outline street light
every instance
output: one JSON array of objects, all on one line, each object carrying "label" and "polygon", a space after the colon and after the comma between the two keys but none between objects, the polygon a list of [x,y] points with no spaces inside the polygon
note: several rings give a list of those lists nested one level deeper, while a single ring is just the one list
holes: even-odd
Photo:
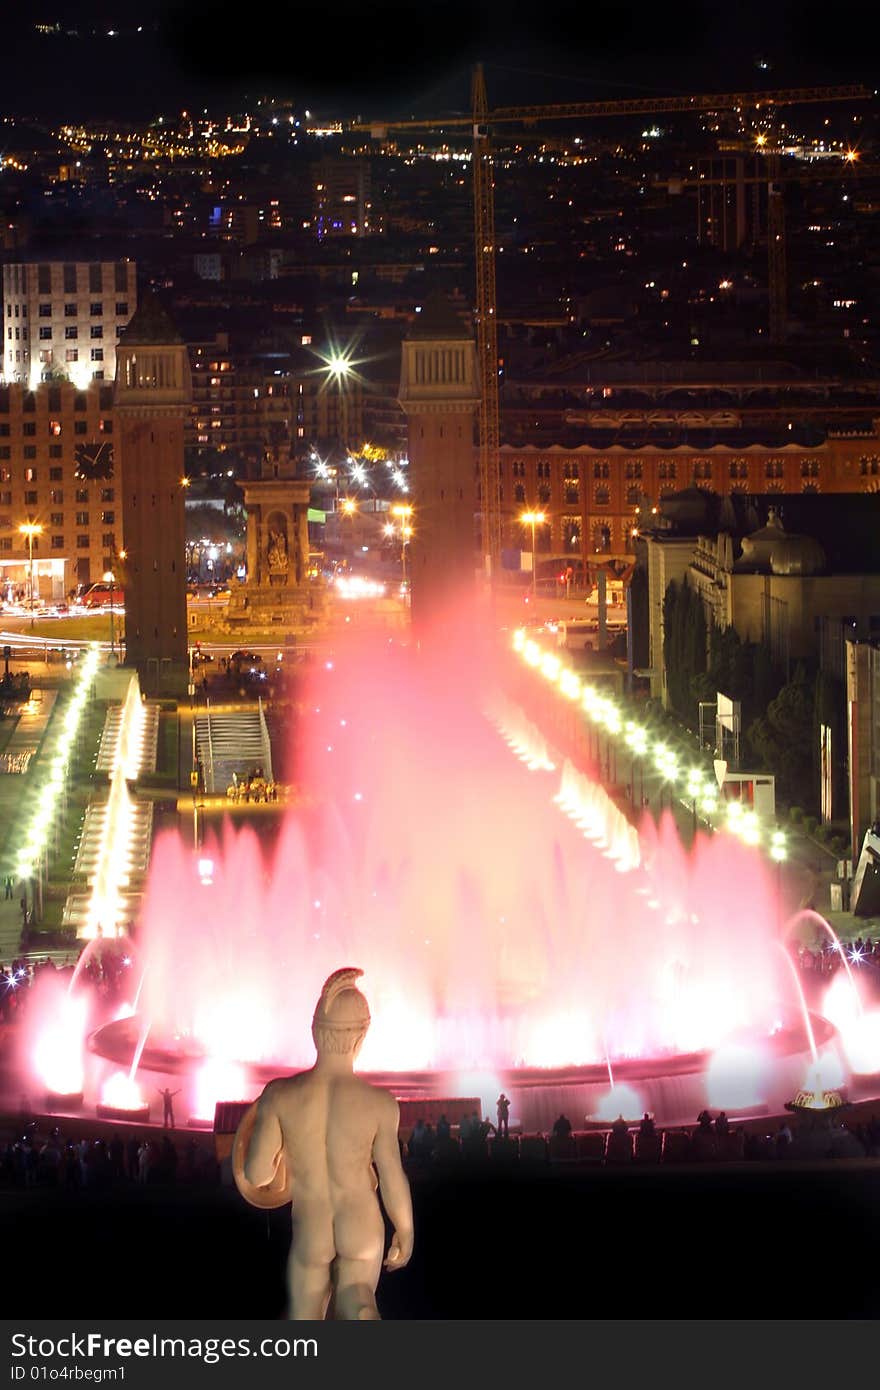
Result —
[{"label": "street light", "polygon": [[406,547],[413,533],[412,527],[410,523],[413,515],[413,508],[411,504],[394,504],[390,510],[392,515],[400,521],[401,543],[402,584],[405,594],[406,586]]},{"label": "street light", "polygon": [[547,520],[546,514],[541,511],[530,510],[521,514],[520,521],[531,527],[532,559],[532,592],[533,600],[536,600],[537,594],[536,571],[536,526],[545,524]]},{"label": "street light", "polygon": [[337,387],[339,399],[339,423],[340,443],[344,451],[348,452],[348,421],[346,384],[353,371],[349,358],[335,350],[324,359],[328,379],[333,379]]},{"label": "street light", "polygon": [[34,537],[42,534],[43,528],[41,524],[32,522],[19,524],[18,531],[27,537],[29,553],[30,608],[31,612],[31,630],[34,626],[34,582],[33,559],[33,545]]},{"label": "street light", "polygon": [[115,575],[111,570],[106,570],[103,576],[104,581],[111,584],[110,599],[110,637],[111,657],[115,657],[114,622],[114,612],[113,603],[114,597]]}]

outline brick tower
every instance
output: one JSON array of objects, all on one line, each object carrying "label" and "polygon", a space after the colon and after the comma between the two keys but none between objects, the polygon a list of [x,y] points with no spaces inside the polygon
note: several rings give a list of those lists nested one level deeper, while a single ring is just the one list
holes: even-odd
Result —
[{"label": "brick tower", "polygon": [[185,343],[156,299],[145,297],[118,342],[115,394],[115,412],[122,494],[127,664],[136,667],[143,691],[150,694],[183,693],[187,679],[187,615],[186,608],[184,470],[184,423],[191,394],[190,371]]},{"label": "brick tower", "polygon": [[474,420],[480,401],[473,339],[444,295],[430,298],[418,323],[403,341],[399,402],[408,418],[408,445],[413,507],[413,536],[409,548],[413,625],[418,629],[447,612],[451,603],[473,596],[478,565],[477,502],[474,439]]}]

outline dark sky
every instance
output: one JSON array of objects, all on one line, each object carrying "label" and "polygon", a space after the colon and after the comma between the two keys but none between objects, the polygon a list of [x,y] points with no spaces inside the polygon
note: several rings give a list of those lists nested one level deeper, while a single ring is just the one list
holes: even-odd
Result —
[{"label": "dark sky", "polygon": [[[873,81],[868,5],[859,0],[845,8],[845,23],[838,23],[826,0],[745,0],[725,7],[711,0],[673,0],[669,4],[619,0],[507,0],[374,0],[295,0],[233,5],[212,0],[130,0],[99,4],[92,0],[40,0],[0,23],[5,59],[0,111],[45,115],[102,113],[136,117],[222,97],[275,91],[326,113],[378,115],[429,112],[461,107],[468,99],[468,69],[477,58],[486,60],[491,104],[793,84],[802,82]],[[37,38],[32,23],[57,21],[83,30],[123,28],[119,37]],[[772,65],[762,73],[754,61],[760,55]],[[125,34],[141,23],[142,35]]]}]

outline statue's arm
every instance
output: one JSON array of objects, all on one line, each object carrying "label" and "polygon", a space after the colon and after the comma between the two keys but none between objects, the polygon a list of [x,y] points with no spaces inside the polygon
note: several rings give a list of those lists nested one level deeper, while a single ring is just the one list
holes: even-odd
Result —
[{"label": "statue's arm", "polygon": [[283,1142],[283,1138],[274,1096],[270,1086],[263,1091],[258,1103],[256,1117],[244,1164],[244,1174],[246,1179],[256,1187],[268,1185],[274,1177]]},{"label": "statue's arm", "polygon": [[399,1105],[390,1095],[387,1104],[382,1105],[379,1123],[373,1146],[373,1158],[378,1174],[382,1200],[394,1229],[391,1245],[385,1263],[386,1270],[403,1268],[410,1260],[413,1249],[413,1215],[410,1187],[402,1166],[398,1141]]}]

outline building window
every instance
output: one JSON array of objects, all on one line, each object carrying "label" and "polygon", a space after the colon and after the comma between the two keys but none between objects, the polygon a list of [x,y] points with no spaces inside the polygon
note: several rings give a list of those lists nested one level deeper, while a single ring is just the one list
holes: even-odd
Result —
[{"label": "building window", "polygon": [[128,302],[117,302],[115,306],[116,317],[124,317],[128,315]]},{"label": "building window", "polygon": [[801,466],[801,474],[802,478],[818,478],[820,469],[818,460],[805,460]]},{"label": "building window", "polygon": [[81,511],[76,513],[75,518],[75,524],[79,526],[89,527],[89,513]]},{"label": "building window", "polygon": [[676,462],[663,462],[659,463],[658,475],[661,480],[675,481],[676,477]]},{"label": "building window", "polygon": [[537,490],[538,500],[543,504],[549,503],[551,498],[551,490],[548,484],[539,484]]},{"label": "building window", "polygon": [[74,410],[77,412],[82,412],[87,410],[87,397],[85,393],[81,392],[77,392],[74,399]]},{"label": "building window", "polygon": [[91,339],[103,339],[103,326],[99,325],[90,325],[90,335]]},{"label": "building window", "polygon": [[112,502],[115,500],[114,488],[105,488],[101,490],[101,503]]},{"label": "building window", "polygon": [[112,551],[115,543],[115,536],[113,532],[103,533],[102,540],[102,545],[106,548]]},{"label": "building window", "polygon": [[22,431],[24,436],[28,437],[32,437],[36,435],[36,423],[32,421],[23,422]]},{"label": "building window", "polygon": [[122,292],[126,292],[128,285],[128,262],[117,262],[114,266],[114,286],[117,293]]},{"label": "building window", "polygon": [[520,460],[514,460],[511,465],[512,477],[524,479],[526,475],[526,471],[525,462]]},{"label": "building window", "polygon": [[89,539],[88,535],[77,535],[76,542],[78,549],[89,549]]},{"label": "building window", "polygon": [[[61,458],[63,455],[63,446],[56,444],[51,444],[49,447],[49,458]],[[61,469],[55,470],[50,470],[50,477],[52,473],[58,473],[59,477],[61,474]]]},{"label": "building window", "polygon": [[734,480],[744,480],[748,478],[748,464],[743,460],[732,460],[729,467],[730,478]]},{"label": "building window", "polygon": [[36,445],[26,445],[23,449],[23,455],[26,460],[36,459],[37,455]]},{"label": "building window", "polygon": [[87,434],[88,427],[87,425],[87,421],[83,420],[76,420],[74,423],[74,433],[77,435],[83,435]]},{"label": "building window", "polygon": [[12,495],[11,491],[2,491],[0,494],[0,505],[10,506],[12,503]]},{"label": "building window", "polygon": [[25,482],[32,483],[37,481],[37,469],[30,467],[24,470],[24,478]]},{"label": "building window", "polygon": [[103,348],[92,348],[90,354],[90,361],[97,362],[103,361],[104,355]]},{"label": "building window", "polygon": [[863,457],[860,461],[860,472],[861,476],[877,476],[880,471],[880,459],[876,456]]},{"label": "building window", "polygon": [[625,477],[627,480],[636,479],[641,479],[643,475],[642,467],[642,463],[639,461],[628,460],[625,466]]},{"label": "building window", "polygon": [[66,303],[64,307],[64,316],[68,318],[77,318],[77,307],[76,303]]},{"label": "building window", "polygon": [[92,302],[90,305],[90,316],[95,317],[103,317],[103,302]]},{"label": "building window", "polygon": [[89,278],[89,291],[93,293],[102,291],[103,287],[102,278],[102,267],[100,263],[90,263],[88,272]]},{"label": "building window", "polygon": [[75,499],[77,503],[88,503],[89,499],[89,495],[88,488],[77,488],[75,495]]},{"label": "building window", "polygon": [[637,485],[631,485],[626,490],[626,502],[628,506],[639,507],[641,496],[641,488]]},{"label": "building window", "polygon": [[57,437],[61,435],[62,431],[62,425],[60,420],[52,419],[49,422],[49,432],[50,436]]},{"label": "building window", "polygon": [[38,307],[38,317],[51,318],[52,314],[52,308],[51,303],[40,303]]},{"label": "building window", "polygon": [[52,290],[51,283],[51,269],[50,265],[43,263],[38,266],[37,276],[38,280],[38,293],[42,295],[45,294],[51,294]]},{"label": "building window", "polygon": [[0,446],[0,459],[8,460],[11,456],[11,446],[7,445]]},{"label": "building window", "polygon": [[706,460],[697,460],[694,464],[694,471],[693,476],[695,481],[707,481],[711,480],[712,474],[712,465],[710,461]]},{"label": "building window", "polygon": [[592,544],[594,552],[601,552],[610,550],[611,540],[611,533],[610,528],[607,524],[601,523],[596,523],[592,529]]},{"label": "building window", "polygon": [[64,332],[65,340],[76,340],[78,337],[78,328],[75,326],[66,326]]},{"label": "building window", "polygon": [[68,348],[65,352],[65,361],[68,363],[74,363],[78,361],[78,349],[74,348]]},{"label": "building window", "polygon": [[101,516],[102,524],[109,525],[115,525],[115,512],[111,510],[102,511]]},{"label": "building window", "polygon": [[51,549],[56,550],[60,550],[64,548],[64,539],[63,534],[53,534],[51,538]]},{"label": "building window", "polygon": [[577,483],[573,484],[569,482],[566,486],[564,492],[566,504],[575,505],[579,502],[579,487]]},{"label": "building window", "polygon": [[52,331],[51,326],[39,326],[39,341],[51,341],[52,337]]},{"label": "building window", "polygon": [[545,479],[549,480],[551,475],[550,470],[550,463],[549,462],[538,462],[536,469],[536,475],[538,479]]},{"label": "building window", "polygon": [[784,475],[784,464],[782,460],[772,459],[766,463],[765,472],[766,479],[781,479]]},{"label": "building window", "polygon": [[610,468],[607,462],[601,461],[594,463],[593,472],[594,479],[608,479],[610,475]]},{"label": "building window", "polygon": [[58,527],[64,527],[64,513],[50,513],[50,525]]},{"label": "building window", "polygon": [[64,494],[62,489],[52,489],[50,492],[50,501],[55,504],[63,505],[64,499]]},{"label": "building window", "polygon": [[24,496],[25,505],[33,506],[37,506],[38,496],[38,492],[34,490],[32,491],[25,491]]},{"label": "building window", "polygon": [[514,485],[514,500],[518,503],[525,503],[526,499],[525,486],[520,483]]},{"label": "building window", "polygon": [[63,269],[63,290],[65,294],[77,294],[77,268],[75,264],[64,264]]},{"label": "building window", "polygon": [[568,515],[563,517],[562,531],[564,544],[567,550],[579,548],[581,541],[581,517]]},{"label": "building window", "polygon": [[600,486],[595,489],[594,501],[597,506],[608,506],[610,503],[610,489],[606,486]]},{"label": "building window", "polygon": [[12,549],[12,537],[2,537],[0,540],[0,550],[7,551]]}]

